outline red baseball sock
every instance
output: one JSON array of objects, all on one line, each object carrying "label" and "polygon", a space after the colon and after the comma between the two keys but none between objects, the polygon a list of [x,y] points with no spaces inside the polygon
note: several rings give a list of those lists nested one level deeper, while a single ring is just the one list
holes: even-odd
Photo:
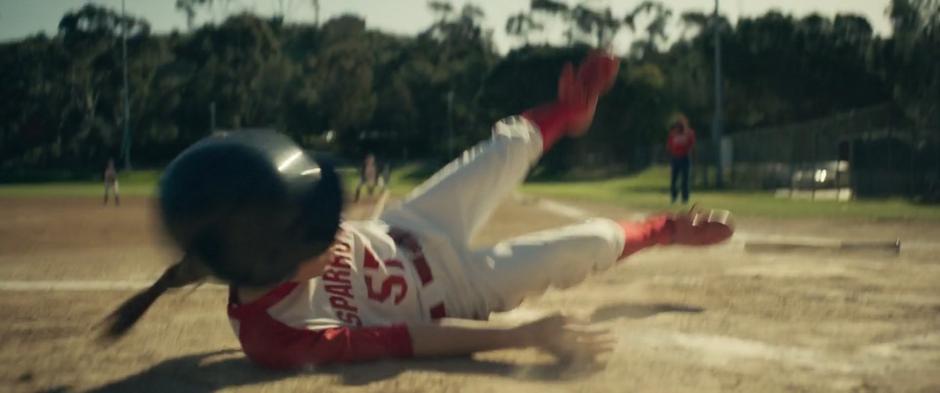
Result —
[{"label": "red baseball sock", "polygon": [[618,259],[622,259],[641,250],[651,246],[668,244],[672,242],[673,228],[673,221],[667,216],[654,216],[638,222],[629,222],[625,221],[619,222],[625,233],[625,243],[623,251]]},{"label": "red baseball sock", "polygon": [[571,123],[581,110],[576,109],[571,105],[558,102],[542,105],[526,111],[521,115],[536,125],[540,131],[543,143],[543,152],[547,152],[557,141],[567,134],[568,128]]}]

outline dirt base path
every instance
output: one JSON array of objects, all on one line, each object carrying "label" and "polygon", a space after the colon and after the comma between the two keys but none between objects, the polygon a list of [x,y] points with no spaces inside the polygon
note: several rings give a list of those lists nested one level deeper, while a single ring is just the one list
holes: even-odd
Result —
[{"label": "dirt base path", "polygon": [[[120,208],[103,207],[97,199],[30,199],[0,198],[0,210],[7,221],[0,231],[0,308],[0,390],[15,392],[208,392],[219,391],[466,392],[940,392],[940,262],[935,253],[904,253],[899,257],[878,255],[794,254],[746,254],[738,241],[709,249],[667,248],[642,252],[615,268],[565,292],[551,290],[514,311],[495,318],[525,320],[544,313],[560,311],[580,316],[612,329],[620,341],[604,368],[595,369],[576,364],[560,364],[535,351],[499,351],[456,359],[387,362],[323,368],[296,373],[274,373],[258,369],[243,359],[225,315],[225,288],[208,285],[194,291],[182,290],[163,297],[128,337],[111,347],[96,345],[91,327],[135,288],[155,278],[176,255],[159,234],[148,199],[127,199]],[[738,223],[741,233],[835,238],[843,227],[853,235],[878,238],[902,231],[929,248],[940,225],[923,224],[915,231],[900,223],[830,224],[808,221],[779,222],[754,220]],[[506,202],[480,238],[479,243],[571,222],[530,202]],[[632,213],[616,207],[580,204],[583,211],[622,218]],[[350,211],[349,216],[366,216],[369,206],[361,204]]]}]

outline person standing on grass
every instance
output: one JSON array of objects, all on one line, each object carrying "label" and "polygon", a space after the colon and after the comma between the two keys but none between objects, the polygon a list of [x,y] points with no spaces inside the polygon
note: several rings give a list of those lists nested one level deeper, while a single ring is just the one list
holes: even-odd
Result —
[{"label": "person standing on grass", "polygon": [[682,204],[688,203],[690,190],[689,189],[690,156],[695,144],[695,131],[688,125],[688,121],[686,117],[682,115],[678,115],[670,127],[667,139],[667,150],[670,156],[671,162],[671,180],[670,184],[671,198],[672,203],[676,202],[680,186],[676,183],[681,181]]},{"label": "person standing on grass", "polygon": [[378,176],[375,157],[372,153],[366,154],[366,156],[360,170],[360,181],[356,188],[354,201],[358,202],[359,201],[362,188],[365,187],[368,189],[368,195],[371,197],[378,183]]},{"label": "person standing on grass", "polygon": [[113,159],[109,159],[104,174],[104,187],[105,185],[103,205],[107,205],[109,193],[113,193],[116,206],[119,206],[120,202],[119,189],[117,174]]},{"label": "person standing on grass", "polygon": [[378,180],[378,185],[380,192],[384,192],[388,189],[390,182],[391,173],[390,172],[390,164],[387,162],[383,164],[383,168]]}]

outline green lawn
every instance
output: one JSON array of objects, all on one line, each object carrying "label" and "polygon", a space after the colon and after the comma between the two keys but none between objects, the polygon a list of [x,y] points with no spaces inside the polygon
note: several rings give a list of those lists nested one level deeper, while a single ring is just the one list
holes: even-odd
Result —
[{"label": "green lawn", "polygon": [[[902,199],[859,200],[850,202],[818,201],[779,199],[769,193],[755,192],[721,192],[709,191],[697,192],[693,190],[692,200],[705,206],[731,209],[739,216],[754,216],[776,218],[794,218],[817,217],[823,218],[940,220],[940,206],[916,204]],[[593,201],[616,204],[634,209],[652,211],[674,209],[668,202],[668,168],[656,167],[633,176],[587,181],[565,179],[546,181],[530,181],[523,186],[523,192],[534,195],[563,199]],[[0,197],[77,197],[101,197],[104,186],[99,182],[53,182],[29,184],[0,184]],[[159,171],[136,171],[120,174],[121,195],[140,196],[154,195]],[[392,172],[391,189],[393,195],[401,196],[405,195],[431,173],[427,166],[417,165],[406,165]],[[347,192],[353,192],[359,178],[354,168],[340,169]]]},{"label": "green lawn", "polygon": [[[104,186],[103,182],[77,181],[27,183],[19,184],[0,184],[0,197],[99,197],[103,196]],[[160,172],[153,170],[122,172],[119,179],[120,194],[128,196],[145,196],[154,195]]]},{"label": "green lawn", "polygon": [[[51,182],[0,184],[0,197],[102,197],[104,188],[102,181],[57,181]],[[153,170],[120,172],[119,182],[121,195],[134,196],[155,196],[158,180],[161,172]],[[391,188],[394,195],[404,195],[419,183],[425,171],[418,165],[408,165],[397,170],[392,173]],[[355,168],[344,168],[339,171],[346,188],[350,192],[354,191],[358,181],[358,174]]]},{"label": "green lawn", "polygon": [[[810,217],[831,218],[940,220],[940,205],[921,205],[900,198],[894,199],[857,200],[848,202],[797,200],[776,198],[769,192],[751,192],[733,191],[721,192],[692,190],[692,201],[708,207],[725,208],[740,216],[755,216],[775,218],[803,218]],[[636,209],[653,211],[675,209],[669,204],[668,185],[669,177],[668,168],[656,167],[633,176],[593,181],[561,181],[531,182],[524,185],[522,190],[531,194],[565,199],[586,200],[617,204]]]}]

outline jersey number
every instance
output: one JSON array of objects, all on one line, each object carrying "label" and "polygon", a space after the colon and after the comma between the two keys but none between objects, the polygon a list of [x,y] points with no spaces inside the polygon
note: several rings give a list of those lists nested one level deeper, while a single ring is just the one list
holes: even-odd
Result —
[{"label": "jersey number", "polygon": [[[400,275],[390,274],[375,288],[373,276],[366,274],[364,278],[369,298],[379,302],[384,302],[395,293],[394,304],[399,304],[404,298],[408,290],[408,286],[404,277]],[[365,269],[372,270],[379,270],[380,266],[375,256],[370,250],[366,249],[363,265]],[[404,264],[400,261],[392,259],[385,261],[386,268],[396,268],[404,271]]]}]

